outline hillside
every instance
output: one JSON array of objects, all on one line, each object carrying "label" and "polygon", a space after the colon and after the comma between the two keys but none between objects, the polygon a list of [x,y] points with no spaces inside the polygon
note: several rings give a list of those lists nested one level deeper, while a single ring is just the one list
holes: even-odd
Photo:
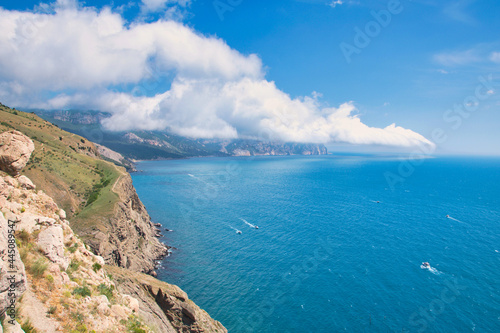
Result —
[{"label": "hillside", "polygon": [[70,132],[75,133],[101,145],[105,146],[121,154],[128,159],[144,160],[206,156],[243,156],[266,155],[318,155],[327,154],[327,148],[323,145],[298,143],[266,142],[255,140],[236,139],[232,140],[216,139],[192,139],[176,135],[166,131],[145,131],[111,132],[104,129],[101,125],[102,120],[111,116],[109,113],[94,111],[56,111],[34,110],[39,116]]},{"label": "hillside", "polygon": [[35,149],[23,173],[32,180],[36,186],[53,198],[59,206],[66,211],[72,227],[75,231],[95,253],[103,256],[107,263],[148,273],[154,273],[155,261],[166,255],[168,248],[157,240],[157,230],[135,192],[130,176],[124,169],[99,158],[96,147],[86,139],[71,133],[66,132],[33,114],[23,112],[0,105],[0,132],[15,129],[31,138],[35,144]]},{"label": "hillside", "polygon": [[[154,273],[155,260],[163,256],[168,249],[156,239],[157,232],[133,187],[130,176],[124,169],[99,158],[95,146],[83,138],[64,131],[33,114],[26,113],[0,105],[0,170],[0,215],[0,244],[2,249],[11,248],[11,240],[15,239],[15,252],[0,251],[0,317],[5,332],[30,332],[226,332],[224,327],[199,308],[178,288],[140,272]],[[12,325],[7,303],[15,299],[16,311]],[[14,283],[6,272],[16,270]],[[9,295],[9,286],[15,286],[15,298]],[[10,229],[15,230],[15,238],[10,236]]]},{"label": "hillside", "polygon": [[136,333],[157,332],[227,332],[223,326],[194,304],[182,290],[175,286],[159,281],[152,277],[128,269],[106,266],[103,258],[92,253],[71,228],[64,212],[46,193],[36,187],[28,177],[20,174],[34,148],[32,141],[18,131],[0,132],[0,249],[0,332],[52,333],[57,332],[132,332]]}]

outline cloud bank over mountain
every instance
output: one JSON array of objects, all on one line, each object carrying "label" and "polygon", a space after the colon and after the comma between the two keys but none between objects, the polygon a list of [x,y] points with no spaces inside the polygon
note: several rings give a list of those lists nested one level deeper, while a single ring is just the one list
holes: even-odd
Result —
[{"label": "cloud bank over mountain", "polygon": [[[318,143],[341,142],[360,144],[375,144],[408,147],[433,144],[417,132],[391,124],[384,128],[369,127],[361,121],[353,102],[347,102],[337,107],[325,106],[315,93],[310,96],[294,98],[279,89],[274,82],[266,80],[266,74],[261,59],[255,54],[245,55],[231,48],[220,38],[202,35],[182,23],[169,20],[160,20],[150,23],[125,21],[122,16],[108,8],[100,10],[81,6],[75,2],[66,0],[42,7],[35,12],[23,12],[0,9],[0,100],[8,104],[25,107],[98,109],[114,115],[103,124],[111,130],[127,130],[136,129],[159,130],[167,128],[178,134],[191,137],[248,138]],[[143,1],[153,9],[169,1]]]}]

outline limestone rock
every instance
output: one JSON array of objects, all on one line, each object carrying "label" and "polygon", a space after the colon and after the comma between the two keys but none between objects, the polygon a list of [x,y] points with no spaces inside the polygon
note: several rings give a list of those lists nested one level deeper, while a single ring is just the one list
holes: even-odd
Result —
[{"label": "limestone rock", "polygon": [[94,300],[99,304],[109,304],[109,301],[106,295],[100,295],[95,297],[94,296]]},{"label": "limestone rock", "polygon": [[22,175],[17,178],[19,184],[22,188],[30,190],[32,189],[36,189],[36,187],[29,178],[23,175]]},{"label": "limestone rock", "polygon": [[17,176],[27,163],[35,147],[33,141],[28,137],[18,131],[13,130],[0,134],[0,169],[14,176]]},{"label": "limestone rock", "polygon": [[50,260],[55,263],[60,264],[63,270],[65,271],[69,264],[68,256],[67,258],[64,253],[64,248],[63,239],[64,239],[62,227],[59,225],[55,225],[42,229],[39,234],[37,243],[39,247]]},{"label": "limestone rock", "polygon": [[3,329],[4,333],[24,333],[20,325],[17,321],[13,321],[9,322],[8,317],[4,320],[3,325]]},{"label": "limestone rock", "polygon": [[111,306],[111,311],[112,315],[121,318],[127,318],[130,314],[131,310],[123,306],[116,304]]},{"label": "limestone rock", "polygon": [[102,303],[98,305],[97,310],[100,314],[105,315],[109,315],[110,311],[108,304]]},{"label": "limestone rock", "polygon": [[61,220],[65,220],[67,217],[66,212],[62,209],[60,209],[59,212],[59,216]]},{"label": "limestone rock", "polygon": [[129,295],[124,295],[123,297],[126,304],[132,311],[137,312],[139,311],[139,301],[135,298]]}]

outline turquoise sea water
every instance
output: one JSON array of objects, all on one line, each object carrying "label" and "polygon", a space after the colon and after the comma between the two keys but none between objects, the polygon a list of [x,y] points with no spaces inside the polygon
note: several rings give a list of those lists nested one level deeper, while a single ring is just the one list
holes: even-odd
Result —
[{"label": "turquoise sea water", "polygon": [[[164,241],[175,248],[171,256],[165,259],[158,273],[162,280],[181,286],[196,303],[233,332],[500,332],[500,158],[435,158],[416,161],[387,157],[363,156],[315,156],[309,157],[205,158],[138,163],[139,172],[133,174],[134,185],[154,221],[173,231],[165,233]],[[431,269],[420,268],[423,261],[430,262]]]}]

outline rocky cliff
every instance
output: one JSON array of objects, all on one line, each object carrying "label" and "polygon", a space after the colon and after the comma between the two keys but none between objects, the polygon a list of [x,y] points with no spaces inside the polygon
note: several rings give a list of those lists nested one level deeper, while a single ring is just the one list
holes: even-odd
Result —
[{"label": "rocky cliff", "polygon": [[[0,289],[0,314],[2,318],[1,332],[161,332],[227,332],[224,327],[190,301],[185,293],[176,287],[131,270],[106,266],[103,258],[91,252],[87,246],[73,231],[65,213],[51,197],[36,187],[30,179],[24,175],[13,177],[6,172],[14,173],[9,163],[2,163],[0,174]],[[152,229],[147,214],[132,188],[129,177],[125,173],[115,184],[121,200],[116,214],[131,218],[144,218],[143,223]],[[22,140],[10,141],[4,145],[29,143],[29,138],[23,136]],[[125,266],[134,267],[133,260],[127,257]],[[123,224],[122,236],[131,230]],[[24,164],[20,163],[17,168],[20,172]],[[23,134],[10,132],[18,137]],[[19,150],[14,149],[3,150],[10,152]]]},{"label": "rocky cliff", "polygon": [[[121,175],[116,181],[112,189],[120,198],[115,204],[112,216],[108,217],[101,217],[101,223],[89,229],[77,225],[78,232],[95,253],[101,255],[108,264],[115,265],[136,271],[154,274],[155,262],[162,259],[167,253],[168,247],[158,241],[159,230],[152,223],[150,217],[136,192],[129,174],[121,170]],[[83,219],[79,216],[74,225]]]},{"label": "rocky cliff", "polygon": [[[0,165],[10,166],[8,172],[15,176],[19,172],[17,164],[21,162],[27,165],[23,172],[38,188],[42,188],[60,207],[66,211],[72,228],[94,251],[105,259],[106,263],[147,273],[154,274],[155,261],[166,255],[168,248],[157,239],[158,231],[152,223],[148,214],[136,193],[129,175],[124,168],[99,158],[98,151],[94,144],[76,135],[66,132],[35,115],[11,109],[0,105],[0,148]],[[23,143],[24,133],[32,139]]]}]

